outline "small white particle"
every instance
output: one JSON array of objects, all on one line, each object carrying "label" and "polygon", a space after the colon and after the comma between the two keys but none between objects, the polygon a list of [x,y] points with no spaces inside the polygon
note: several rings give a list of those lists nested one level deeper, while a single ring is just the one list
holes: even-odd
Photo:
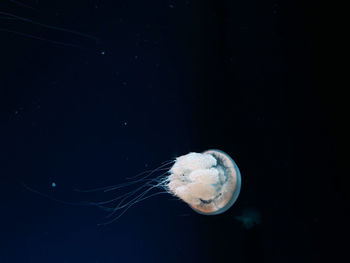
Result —
[{"label": "small white particle", "polygon": [[54,182],[53,181],[51,185],[54,189],[56,187],[56,183]]}]

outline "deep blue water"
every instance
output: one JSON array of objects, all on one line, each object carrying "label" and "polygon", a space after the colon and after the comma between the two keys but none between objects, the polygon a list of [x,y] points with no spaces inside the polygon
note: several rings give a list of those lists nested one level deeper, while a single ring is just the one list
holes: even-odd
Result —
[{"label": "deep blue water", "polygon": [[[345,224],[345,188],[333,154],[337,149],[337,126],[332,117],[336,110],[327,104],[329,94],[321,90],[323,68],[317,55],[322,48],[316,45],[320,31],[312,20],[319,18],[309,3],[277,1],[201,1],[197,0],[179,1],[111,1],[37,1],[31,0],[12,1],[2,0],[0,4],[0,144],[1,167],[0,172],[0,262],[87,262],[317,262],[328,262],[342,251],[336,243]],[[76,193],[74,189],[88,189],[122,183],[125,178],[158,166],[163,162],[192,151],[200,152],[211,148],[221,149],[231,155],[239,167],[242,175],[241,193],[233,207],[223,214],[214,216],[199,215],[182,202],[169,195],[161,195],[136,204],[115,222],[104,226],[96,225],[107,221],[106,213],[95,207],[65,205],[28,191],[22,183],[46,195],[70,202],[107,200],[121,193]]]}]

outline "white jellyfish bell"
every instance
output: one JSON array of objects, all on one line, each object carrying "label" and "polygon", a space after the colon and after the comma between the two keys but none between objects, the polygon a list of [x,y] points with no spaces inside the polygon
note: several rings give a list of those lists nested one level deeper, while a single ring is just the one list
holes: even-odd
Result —
[{"label": "white jellyfish bell", "polygon": [[[196,212],[203,215],[215,215],[223,213],[233,205],[239,196],[241,185],[241,177],[239,169],[233,160],[225,152],[218,150],[208,150],[201,153],[192,152],[165,163],[141,178],[133,177],[134,180],[117,185],[84,191],[84,192],[101,191],[107,192],[111,191],[115,191],[128,186],[140,184],[136,189],[106,201],[90,203],[88,204],[97,206],[110,213],[108,217],[113,217],[108,223],[117,219],[125,213],[130,207],[139,202],[157,195],[167,193],[172,195],[180,199],[186,203]],[[165,169],[164,173],[154,178],[150,178],[154,174]],[[162,191],[153,192],[158,189]]]},{"label": "white jellyfish bell", "polygon": [[174,195],[178,197],[185,202],[195,211],[201,214],[208,215],[216,215],[224,212],[230,208],[236,201],[240,192],[241,184],[241,177],[239,169],[233,160],[225,153],[219,150],[208,150],[201,153],[191,153],[178,157],[170,170],[170,174],[167,179],[167,183],[166,188]]}]

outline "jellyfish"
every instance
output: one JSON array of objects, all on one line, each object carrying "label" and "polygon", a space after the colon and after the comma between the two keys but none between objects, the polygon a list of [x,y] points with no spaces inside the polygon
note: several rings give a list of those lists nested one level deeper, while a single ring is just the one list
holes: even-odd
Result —
[{"label": "jellyfish", "polygon": [[[140,184],[136,189],[106,201],[88,203],[91,204],[111,213],[107,216],[113,218],[110,222],[114,221],[124,214],[129,208],[139,202],[160,194],[169,194],[184,202],[192,209],[196,212],[202,215],[218,215],[228,210],[236,201],[239,195],[241,186],[241,176],[237,165],[227,154],[220,150],[212,149],[200,153],[192,152],[178,157],[173,160],[164,163],[159,167],[147,173],[147,175],[140,178],[140,175],[128,179],[135,179],[118,185],[88,190],[78,190],[83,192],[102,191],[107,192],[120,190],[133,185]],[[152,178],[154,174],[161,171],[166,171],[157,177]]]},{"label": "jellyfish", "polygon": [[[241,176],[238,167],[229,155],[220,150],[212,149],[199,153],[191,152],[164,163],[156,169],[150,171],[146,171],[133,177],[129,177],[125,183],[104,187],[86,190],[75,190],[79,192],[117,192],[116,196],[111,199],[105,201],[80,203],[78,205],[87,205],[96,206],[108,212],[107,218],[112,218],[106,222],[101,224],[108,224],[118,219],[131,207],[137,203],[152,197],[162,194],[169,194],[184,202],[194,211],[202,215],[217,215],[225,212],[235,203],[239,195],[241,186]],[[32,189],[25,185],[25,187],[29,190],[59,202],[66,204],[77,204],[56,199]],[[133,189],[121,195],[122,188],[133,187]],[[160,172],[159,176],[154,175]]]},{"label": "jellyfish", "polygon": [[165,186],[168,191],[189,205],[197,213],[205,215],[215,215],[223,213],[233,205],[237,199],[240,191],[241,183],[241,178],[239,170],[234,161],[225,153],[219,150],[208,150],[202,153],[191,153],[178,157],[170,170]]}]

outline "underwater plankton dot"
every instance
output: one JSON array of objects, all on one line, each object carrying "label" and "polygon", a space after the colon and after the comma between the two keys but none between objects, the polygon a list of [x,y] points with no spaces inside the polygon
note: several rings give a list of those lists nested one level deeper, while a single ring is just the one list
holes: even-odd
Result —
[{"label": "underwater plankton dot", "polygon": [[241,177],[239,169],[231,157],[222,151],[218,150],[208,150],[201,153],[191,153],[178,157],[170,170],[167,188],[174,195],[178,197],[189,205],[195,212],[205,215],[215,215],[220,214],[228,210],[235,202],[239,196],[241,185]]}]

